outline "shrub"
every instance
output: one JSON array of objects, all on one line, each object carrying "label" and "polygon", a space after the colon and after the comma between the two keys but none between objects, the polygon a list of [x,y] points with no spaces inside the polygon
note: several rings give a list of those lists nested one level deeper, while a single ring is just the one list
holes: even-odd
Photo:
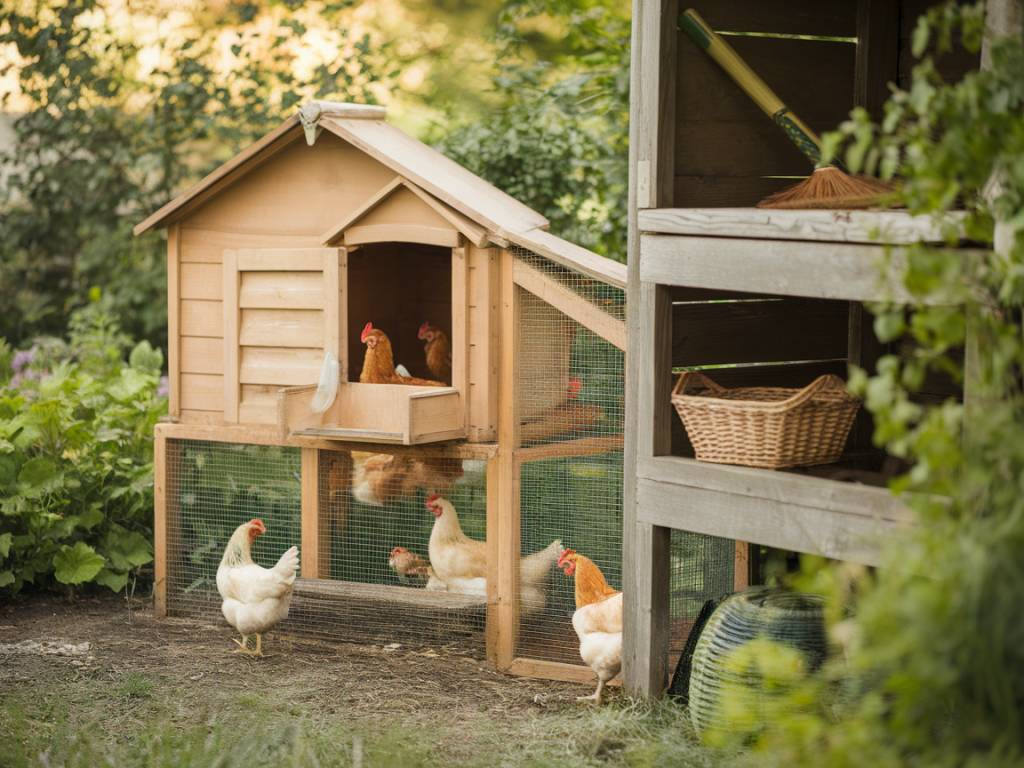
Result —
[{"label": "shrub", "polygon": [[152,560],[150,519],[153,501],[152,431],[157,418],[165,411],[166,401],[158,392],[163,356],[146,342],[138,343],[124,360],[131,343],[110,318],[104,302],[96,302],[72,315],[68,340],[42,339],[28,349],[5,355],[6,344],[0,344],[0,444],[0,593],[14,594],[29,584],[40,587],[97,583],[119,592],[138,569]]}]

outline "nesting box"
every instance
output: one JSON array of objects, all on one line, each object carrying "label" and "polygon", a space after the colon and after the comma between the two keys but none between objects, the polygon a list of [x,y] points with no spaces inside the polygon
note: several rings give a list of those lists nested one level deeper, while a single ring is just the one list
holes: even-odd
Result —
[{"label": "nesting box", "polygon": [[[621,577],[623,376],[625,338],[625,267],[547,233],[545,218],[392,125],[379,107],[315,102],[138,225],[136,233],[166,227],[168,247],[170,421],[157,428],[156,592],[158,613],[213,612],[220,603],[212,580],[223,546],[235,525],[260,515],[270,531],[259,543],[255,559],[266,564],[288,545],[300,543],[302,568],[288,628],[338,639],[442,643],[486,655],[502,669],[530,674],[586,679],[571,626],[572,583],[554,567],[555,540],[593,557],[617,586]],[[465,534],[486,544],[486,571],[471,591],[440,588],[415,574],[398,575],[388,565],[394,546],[426,559],[433,520],[423,499],[434,491],[454,502]],[[395,378],[366,380],[367,324],[387,334],[396,367]],[[430,366],[420,330],[425,321],[444,333],[449,343],[450,368]],[[313,408],[323,372],[338,360],[338,382],[324,408]]]}]

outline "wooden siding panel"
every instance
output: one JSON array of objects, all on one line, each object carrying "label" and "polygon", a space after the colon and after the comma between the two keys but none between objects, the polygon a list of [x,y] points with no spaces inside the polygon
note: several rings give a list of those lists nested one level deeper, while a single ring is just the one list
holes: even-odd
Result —
[{"label": "wooden siding panel", "polygon": [[300,348],[259,347],[243,346],[240,351],[240,384],[257,384],[286,386],[312,384],[318,381],[323,358],[323,349]]},{"label": "wooden siding panel", "polygon": [[217,374],[224,374],[224,344],[220,339],[195,337],[181,337],[180,368],[182,373]]},{"label": "wooden siding panel", "polygon": [[224,333],[223,316],[223,305],[222,301],[197,300],[181,300],[180,327],[182,336],[190,336],[212,338],[223,338]]},{"label": "wooden siding panel", "polygon": [[224,377],[219,375],[197,374],[191,374],[181,373],[181,406],[183,410],[191,410],[214,411],[218,412],[218,420],[222,420],[223,416],[224,395],[223,384]]},{"label": "wooden siding panel", "polygon": [[324,329],[323,312],[314,310],[242,309],[238,343],[244,346],[293,347],[300,348],[323,347],[324,339]]},{"label": "wooden siding panel", "polygon": [[315,272],[261,271],[243,271],[241,275],[239,303],[242,308],[293,309],[321,309],[324,305],[324,296],[323,275]]}]

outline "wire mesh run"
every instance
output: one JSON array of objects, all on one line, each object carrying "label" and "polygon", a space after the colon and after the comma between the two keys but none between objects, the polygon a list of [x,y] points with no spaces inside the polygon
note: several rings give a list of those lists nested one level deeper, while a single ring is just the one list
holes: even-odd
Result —
[{"label": "wire mesh run", "polygon": [[[479,657],[484,656],[485,595],[453,594],[428,586],[428,575],[400,566],[401,575],[389,563],[394,546],[426,559],[434,519],[423,503],[428,492],[442,492],[456,506],[465,534],[482,542],[486,537],[486,488],[483,463],[458,459],[320,451],[318,487],[320,498],[322,548],[327,554],[319,578],[297,580],[288,617],[274,631],[340,641],[440,646]],[[238,526],[258,516],[268,530],[254,542],[254,562],[270,568],[287,548],[301,543],[301,450],[174,439],[168,443],[168,532],[167,605],[170,614],[219,618],[221,602],[215,577],[226,543]]]},{"label": "wire mesh run", "polygon": [[309,597],[324,609],[323,620],[310,616],[308,630],[329,635],[333,626],[343,627],[348,640],[442,645],[483,656],[486,601],[485,573],[474,584],[446,585],[434,576],[430,566],[429,541],[436,520],[424,503],[429,493],[439,493],[453,504],[464,534],[479,542],[486,542],[486,482],[483,462],[441,456],[358,452],[320,451],[319,489],[323,531],[329,538],[328,565],[321,577],[326,580]]},{"label": "wire mesh run", "polygon": [[683,651],[686,641],[702,607],[707,600],[720,598],[734,591],[735,542],[731,540],[672,529],[670,547],[670,627],[669,662],[671,671]]},{"label": "wire mesh run", "polygon": [[253,544],[253,561],[271,567],[284,551],[301,540],[300,453],[298,449],[171,439],[168,443],[167,576],[167,607],[172,615],[219,616],[221,601],[216,585],[216,573],[227,542],[238,526],[254,518],[262,519],[268,531]]},{"label": "wire mesh run", "polygon": [[556,539],[592,560],[602,571],[608,583],[615,589],[621,589],[622,565],[622,498],[623,458],[621,450],[595,455],[546,459],[523,464],[520,473],[520,500],[521,506],[520,625],[517,655],[524,658],[580,664],[579,641],[570,622],[575,608],[574,581],[552,566],[557,554],[545,571],[542,567],[548,558],[547,548]]}]

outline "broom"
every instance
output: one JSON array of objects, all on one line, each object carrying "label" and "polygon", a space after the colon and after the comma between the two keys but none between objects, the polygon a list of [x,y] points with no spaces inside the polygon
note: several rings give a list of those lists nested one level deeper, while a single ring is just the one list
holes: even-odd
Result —
[{"label": "broom", "polygon": [[[756,74],[726,41],[709,27],[695,10],[689,8],[679,17],[680,26],[698,46],[707,52],[775,123],[780,126],[793,143],[816,167],[821,160],[821,142],[818,136],[792,112],[761,78]],[[829,208],[864,208],[881,203],[882,197],[892,192],[891,186],[879,180],[863,176],[852,176],[833,166],[820,166],[803,182],[774,194],[758,203],[758,207],[788,209]]]}]

